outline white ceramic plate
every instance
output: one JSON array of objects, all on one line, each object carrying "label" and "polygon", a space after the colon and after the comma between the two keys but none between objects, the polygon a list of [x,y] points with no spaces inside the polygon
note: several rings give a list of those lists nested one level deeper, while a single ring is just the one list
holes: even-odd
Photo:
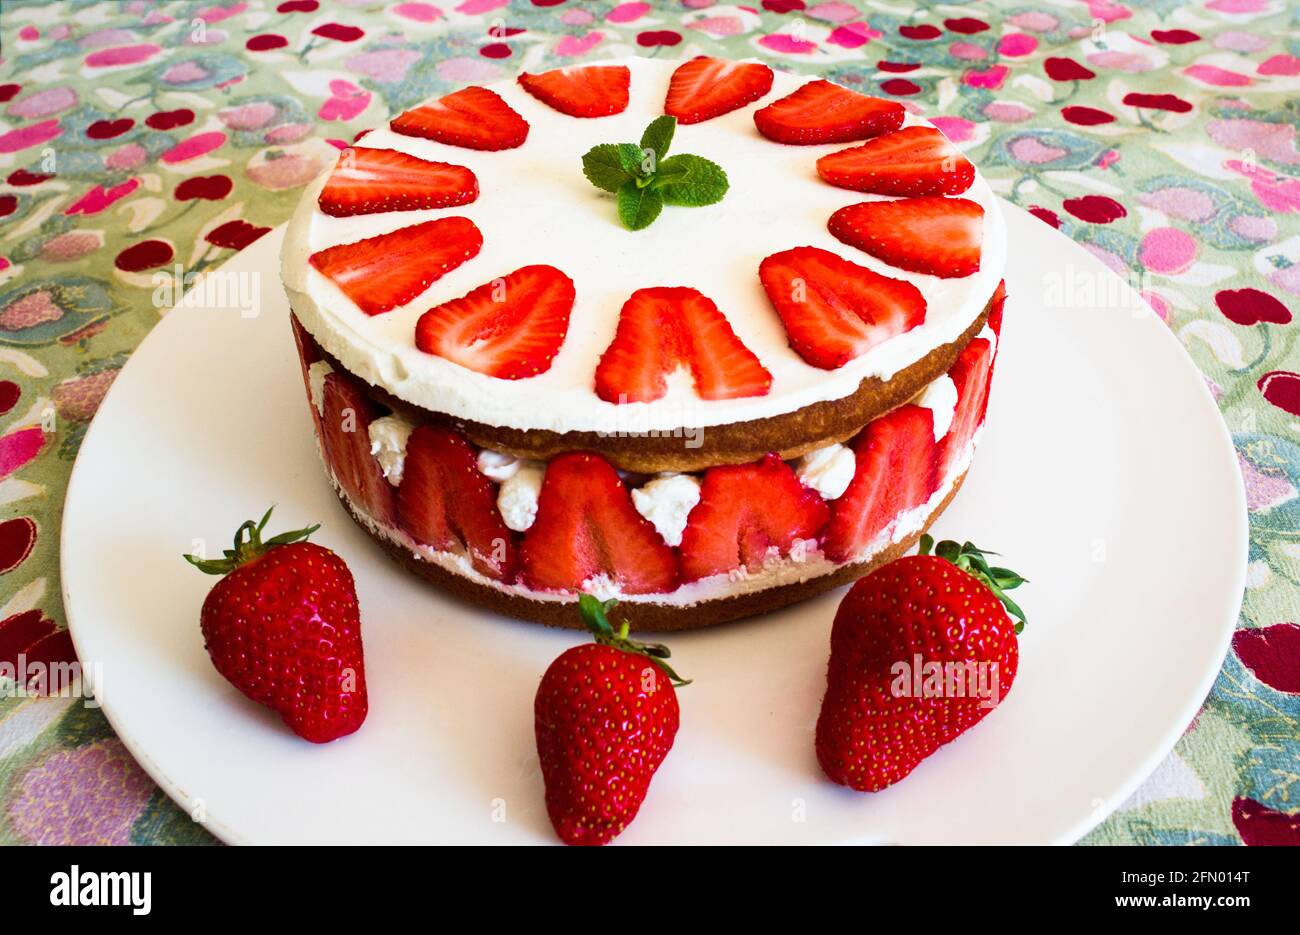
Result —
[{"label": "white ceramic plate", "polygon": [[[228,263],[223,273],[260,275],[262,314],[249,319],[232,309],[180,308],[162,319],[121,373],[89,431],[73,474],[63,524],[62,567],[66,608],[80,657],[102,666],[101,704],[125,744],[168,793],[229,842],[550,842],[533,737],[532,701],[540,673],[579,636],[503,619],[447,599],[395,567],[346,517],[321,473],[277,274],[278,231]],[[823,780],[813,756],[813,729],[824,685],[829,627],[841,590],[761,619],[670,639],[677,668],[696,681],[680,693],[683,728],[625,842],[1071,842],[1123,801],[1166,755],[1209,691],[1239,611],[1246,555],[1245,501],[1230,439],[1200,376],[1164,325],[1096,259],[1028,215],[1007,205],[1011,255],[1004,336],[984,440],[964,488],[935,531],[997,549],[1032,582],[1016,594],[1030,616],[1015,688],[991,717],[884,794],[858,795]],[[199,539],[220,550],[239,523],[273,504],[276,530],[324,521],[316,539],[342,553],[355,573],[362,608],[371,711],[360,733],[322,748],[301,742],[272,714],[245,700],[216,673],[205,654],[197,619],[212,582],[180,559]]]}]

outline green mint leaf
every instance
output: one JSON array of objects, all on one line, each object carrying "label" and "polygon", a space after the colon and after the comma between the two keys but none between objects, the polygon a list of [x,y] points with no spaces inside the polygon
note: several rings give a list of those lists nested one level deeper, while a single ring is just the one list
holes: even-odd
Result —
[{"label": "green mint leaf", "polygon": [[666,204],[682,206],[703,206],[719,202],[730,187],[725,171],[716,163],[699,156],[683,154],[665,159],[660,165],[653,188]]},{"label": "green mint leaf", "polygon": [[633,144],[601,144],[594,147],[583,156],[583,172],[587,179],[598,188],[609,192],[617,192],[624,184],[638,175],[642,156],[640,147]]},{"label": "green mint leaf", "polygon": [[665,115],[657,118],[648,125],[641,138],[640,145],[643,151],[648,150],[654,154],[654,160],[661,164],[667,156],[674,134],[677,121],[673,116]]},{"label": "green mint leaf", "polygon": [[624,184],[618,191],[618,213],[625,227],[631,230],[640,230],[650,225],[659,215],[663,206],[663,202],[659,194],[652,187],[639,187],[634,180]]}]

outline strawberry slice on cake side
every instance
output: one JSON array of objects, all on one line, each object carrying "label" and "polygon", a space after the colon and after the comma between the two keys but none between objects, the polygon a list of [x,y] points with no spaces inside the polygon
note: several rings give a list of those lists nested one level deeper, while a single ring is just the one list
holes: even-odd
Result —
[{"label": "strawberry slice on cake side", "polygon": [[557,69],[537,74],[522,73],[518,79],[519,84],[531,95],[560,113],[579,118],[596,118],[622,113],[628,105],[631,75],[627,66],[583,66]]},{"label": "strawberry slice on cake side", "polygon": [[440,550],[463,546],[470,556],[474,568],[486,576],[507,583],[514,581],[518,565],[518,543],[515,534],[505,525],[498,508],[495,486],[477,469],[475,449],[460,435],[446,428],[427,424],[416,427],[407,443],[401,482],[397,492],[397,513],[400,527],[418,543]]},{"label": "strawberry slice on cake side", "polygon": [[795,91],[755,112],[754,121],[760,133],[765,137],[776,142],[794,145],[810,145],[865,140],[898,130],[904,121],[905,111],[901,104],[861,94],[822,79],[805,83]]},{"label": "strawberry slice on cake side", "polygon": [[683,580],[690,581],[744,569],[747,574],[759,571],[773,553],[788,557],[797,540],[814,540],[828,520],[829,510],[821,495],[803,484],[790,466],[773,453],[754,463],[713,467],[705,471],[699,500],[689,514],[680,545]]},{"label": "strawberry slice on cake side", "polygon": [[962,278],[980,271],[984,210],[978,203],[968,199],[925,196],[894,200],[865,202],[841,208],[831,216],[828,225],[831,234],[840,240],[900,269],[945,278]]},{"label": "strawberry slice on cake side", "polygon": [[854,477],[842,496],[834,501],[823,544],[825,555],[835,562],[854,562],[904,512],[924,504],[939,485],[937,448],[934,437],[934,414],[929,408],[908,404],[872,421],[852,443],[856,462]]},{"label": "strawberry slice on cake side", "polygon": [[655,287],[636,291],[622,307],[616,334],[599,361],[595,375],[596,394],[611,403],[648,402],[661,398],[667,392],[667,376],[677,368],[689,369],[700,398],[712,400],[766,395],[773,377],[736,335],[724,315],[710,299],[691,287]]},{"label": "strawberry slice on cake side", "polygon": [[385,478],[380,464],[372,454],[369,433],[370,423],[380,415],[378,409],[350,376],[334,370],[325,376],[322,387],[320,420],[321,430],[320,438],[325,460],[336,482],[355,505],[376,522],[391,527],[396,519],[395,501],[392,487]]},{"label": "strawberry slice on cake side", "polygon": [[478,86],[470,86],[447,95],[436,101],[406,111],[391,121],[390,128],[397,133],[431,140],[453,146],[484,151],[497,151],[519,147],[526,141],[529,130],[529,124],[495,92]]},{"label": "strawberry slice on cake side", "polygon": [[829,370],[836,369],[892,337],[915,328],[925,320],[926,302],[919,289],[909,282],[881,275],[820,248],[808,246],[789,249],[763,259],[758,274],[768,297],[783,322],[790,345],[809,365]]},{"label": "strawberry slice on cake side", "polygon": [[663,593],[676,589],[680,577],[677,558],[650,521],[638,513],[627,487],[612,466],[601,456],[585,452],[569,452],[552,459],[547,466],[539,497],[536,518],[524,537],[522,548],[522,580],[527,586],[540,590],[578,592],[593,580],[604,579],[625,594]]},{"label": "strawberry slice on cake side", "polygon": [[947,433],[941,441],[938,455],[941,475],[949,472],[969,448],[986,415],[994,360],[994,348],[988,339],[978,336],[966,346],[948,372],[957,389],[957,401],[952,422]]},{"label": "strawberry slice on cake side", "polygon": [[439,278],[478,254],[483,242],[481,234],[473,222],[463,217],[448,217],[400,228],[392,232],[326,248],[310,255],[310,265],[336,284],[367,316],[382,314],[413,300]]},{"label": "strawberry slice on cake side", "polygon": [[322,212],[334,218],[385,212],[454,207],[474,202],[480,193],[474,172],[463,166],[425,160],[396,150],[361,147],[350,147],[342,151],[318,198],[318,203]]},{"label": "strawberry slice on cake side", "polygon": [[700,123],[731,112],[758,100],[770,92],[775,75],[768,66],[758,63],[733,61],[701,56],[683,63],[672,73],[663,112],[677,119],[678,123],[685,125]]},{"label": "strawberry slice on cake side", "polygon": [[531,377],[548,370],[566,337],[575,296],[574,284],[564,273],[552,266],[532,265],[479,286],[466,295],[430,309],[421,316],[415,327],[415,343],[420,350],[446,359],[474,371],[501,379],[514,380]]}]

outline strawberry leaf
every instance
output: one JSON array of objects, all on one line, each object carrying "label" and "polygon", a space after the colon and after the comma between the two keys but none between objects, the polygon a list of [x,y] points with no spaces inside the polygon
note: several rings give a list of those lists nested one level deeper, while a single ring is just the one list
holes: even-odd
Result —
[{"label": "strawberry leaf", "polygon": [[661,163],[654,187],[666,204],[682,206],[701,206],[713,204],[721,200],[730,186],[725,171],[716,163],[699,156],[685,154],[671,157]]},{"label": "strawberry leaf", "polygon": [[643,643],[629,639],[629,624],[625,620],[616,631],[606,616],[620,603],[613,599],[602,602],[589,594],[580,594],[578,605],[580,617],[597,642],[629,653],[646,657],[666,674],[677,688],[690,684],[690,680],[682,679],[666,660],[672,655],[670,649],[665,644]]},{"label": "strawberry leaf", "polygon": [[650,225],[659,215],[663,206],[663,201],[659,194],[651,188],[639,186],[636,180],[629,180],[618,191],[618,212],[623,225],[631,230],[640,230]]}]

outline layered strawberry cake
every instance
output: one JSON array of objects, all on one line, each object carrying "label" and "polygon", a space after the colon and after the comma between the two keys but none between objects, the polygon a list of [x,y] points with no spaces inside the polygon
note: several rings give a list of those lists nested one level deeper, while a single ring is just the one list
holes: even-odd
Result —
[{"label": "layered strawberry cake", "polygon": [[328,475],[348,512],[392,557],[451,593],[509,615],[569,626],[579,593],[619,599],[634,628],[670,630],[703,626],[771,610],[853,579],[910,547],[961,487],[983,424],[1001,323],[1004,226],[988,184],[936,128],[898,104],[756,63],[699,58],[678,64],[639,59],[522,75],[517,81],[463,89],[425,103],[362,135],[308,191],[288,228],[281,261],[309,405]]}]

